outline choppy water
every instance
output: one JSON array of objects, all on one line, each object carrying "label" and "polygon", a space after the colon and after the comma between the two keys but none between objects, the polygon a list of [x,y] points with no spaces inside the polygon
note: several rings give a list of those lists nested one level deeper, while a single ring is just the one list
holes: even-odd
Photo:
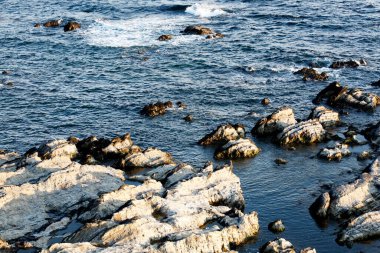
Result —
[{"label": "choppy water", "polygon": [[[0,75],[0,146],[7,149],[24,151],[43,140],[54,138],[65,138],[70,135],[81,137],[92,135],[112,137],[129,131],[136,143],[144,147],[153,146],[169,151],[179,160],[199,166],[212,158],[213,149],[198,147],[195,142],[219,124],[227,122],[244,123],[249,131],[258,119],[282,105],[291,105],[299,118],[306,118],[312,106],[311,99],[329,82],[305,82],[291,72],[314,61],[326,67],[334,60],[365,58],[370,65],[356,69],[327,70],[331,76],[329,81],[337,80],[351,87],[360,87],[371,92],[379,92],[368,84],[380,78],[380,2],[346,0],[326,1],[258,1],[122,1],[118,0],[100,1],[20,1],[2,0],[0,14],[0,70],[12,70],[12,75]],[[312,158],[321,146],[300,147],[295,152],[282,149],[266,141],[253,138],[262,151],[256,158],[235,163],[235,173],[240,176],[247,204],[247,211],[257,210],[260,218],[261,230],[258,240],[239,248],[239,252],[255,252],[263,243],[276,237],[265,228],[270,221],[281,217],[287,228],[281,236],[292,242],[298,249],[308,246],[315,247],[318,252],[380,252],[380,241],[355,244],[352,249],[337,245],[334,240],[338,228],[332,221],[327,228],[319,228],[308,213],[308,208],[320,191],[320,186],[326,184],[336,185],[354,179],[368,162],[357,162],[355,154],[339,163],[325,162]],[[189,107],[183,111],[170,111],[164,116],[152,119],[140,116],[139,111],[144,105],[159,100],[184,101]],[[203,24],[226,35],[224,39],[207,41],[197,36],[182,36],[178,33],[191,24]],[[33,24],[57,18],[78,20],[82,25],[82,29],[65,34],[62,29],[33,28]],[[342,117],[345,122],[361,125],[379,120],[379,112],[367,113],[350,110],[350,115]],[[168,33],[177,35],[172,42],[157,42],[158,36]],[[273,162],[278,156],[290,160],[286,166],[278,166]],[[267,96],[273,101],[269,107],[260,106],[260,99]],[[181,119],[190,112],[196,120],[190,124]],[[2,84],[10,81],[14,83],[13,88]],[[247,72],[247,67],[253,67],[257,71]]]}]

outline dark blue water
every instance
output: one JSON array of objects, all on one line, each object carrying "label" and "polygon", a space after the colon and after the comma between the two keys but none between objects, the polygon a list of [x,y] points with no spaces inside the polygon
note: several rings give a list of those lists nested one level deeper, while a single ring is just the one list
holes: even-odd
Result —
[{"label": "dark blue water", "polygon": [[[92,135],[111,137],[129,131],[137,144],[143,147],[154,146],[171,152],[176,159],[198,166],[211,159],[214,149],[198,147],[195,142],[219,124],[227,122],[244,123],[249,131],[258,119],[282,105],[291,105],[299,118],[307,117],[312,107],[311,99],[331,81],[337,80],[350,87],[360,87],[368,91],[379,92],[368,84],[380,78],[380,1],[278,1],[204,1],[202,6],[194,5],[197,1],[62,1],[55,3],[51,1],[12,1],[2,0],[0,12],[0,70],[10,70],[12,75],[0,75],[0,83],[14,82],[13,86],[0,85],[0,147],[22,152],[46,139],[65,138],[70,135],[81,137]],[[277,237],[265,229],[268,223],[280,217],[284,222],[287,229],[281,236],[292,242],[299,249],[309,246],[315,247],[318,252],[380,252],[380,241],[357,243],[350,249],[336,244],[334,240],[338,227],[332,221],[327,228],[319,228],[308,213],[308,208],[320,191],[322,185],[338,185],[354,179],[368,162],[356,162],[356,155],[361,149],[353,150],[355,154],[339,163],[327,163],[314,158],[321,146],[300,147],[294,152],[277,147],[266,140],[253,138],[262,151],[256,158],[235,163],[235,173],[240,176],[247,204],[247,211],[256,210],[259,214],[261,230],[258,239],[240,248],[239,252],[255,252],[263,243]],[[159,100],[182,101],[189,106],[185,111],[170,111],[164,116],[152,119],[140,116],[139,111],[145,104]],[[331,79],[327,82],[303,82],[300,77],[292,74],[296,69],[307,66],[311,61],[323,65],[322,71],[328,71]],[[196,36],[181,36],[179,32],[191,24],[203,24],[227,36],[221,40],[209,40]],[[63,28],[33,28],[34,24],[57,18],[79,21],[83,29],[64,34]],[[342,117],[344,121],[359,126],[379,120],[379,112],[367,113],[349,109],[349,115]],[[325,67],[335,60],[351,59],[367,59],[368,66],[351,69],[332,70]],[[177,35],[172,42],[160,42],[156,40],[162,33]],[[286,166],[277,166],[273,160],[278,157],[286,158],[289,162]],[[195,121],[189,124],[181,119],[189,113],[194,115]],[[268,107],[261,106],[260,99],[268,96],[272,102]],[[253,67],[256,71],[248,72],[246,67]]]}]

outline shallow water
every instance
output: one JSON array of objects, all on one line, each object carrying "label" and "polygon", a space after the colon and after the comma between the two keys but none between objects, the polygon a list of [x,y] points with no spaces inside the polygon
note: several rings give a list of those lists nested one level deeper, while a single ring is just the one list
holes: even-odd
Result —
[{"label": "shallow water", "polygon": [[[92,135],[109,137],[130,132],[135,143],[144,147],[154,146],[171,152],[176,159],[198,166],[211,159],[214,149],[196,146],[196,141],[219,124],[227,122],[246,124],[248,132],[260,117],[283,105],[292,105],[298,118],[306,118],[313,106],[311,99],[331,81],[337,80],[351,87],[359,87],[372,92],[379,92],[368,84],[380,78],[380,53],[378,46],[380,39],[380,3],[376,1],[244,1],[82,1],[78,3],[65,0],[55,3],[48,1],[3,1],[0,13],[0,70],[12,70],[12,75],[0,75],[0,147],[22,152],[46,139],[65,138],[70,135],[81,137]],[[247,204],[246,211],[256,210],[259,214],[261,231],[257,239],[240,248],[239,252],[255,252],[263,243],[276,237],[265,228],[270,221],[281,217],[287,228],[281,236],[292,242],[298,249],[309,246],[315,247],[318,252],[380,252],[380,240],[355,244],[351,250],[334,242],[338,226],[332,222],[325,228],[320,228],[309,215],[308,208],[320,191],[322,185],[338,185],[354,179],[369,162],[357,162],[355,154],[339,163],[321,161],[314,158],[321,146],[298,147],[296,151],[287,151],[265,140],[253,138],[262,151],[255,159],[234,162],[235,173],[240,177]],[[188,105],[188,109],[170,111],[166,115],[152,119],[140,116],[139,111],[144,105],[158,100],[182,101]],[[317,61],[330,76],[329,82],[305,82],[291,72]],[[180,35],[180,31],[190,24],[202,24],[226,35],[222,40],[206,40],[201,37]],[[62,28],[33,28],[33,24],[57,18],[80,21],[82,29],[65,34]],[[344,121],[359,126],[379,120],[379,112],[367,113],[349,109],[349,116],[343,116]],[[368,66],[351,69],[333,70],[326,68],[333,60],[346,60],[351,58],[368,60]],[[174,41],[160,42],[156,39],[167,32],[176,35]],[[279,157],[286,158],[290,163],[278,167],[273,160]],[[189,124],[181,119],[189,113],[194,115],[195,121]],[[268,107],[261,106],[260,99],[268,96],[272,102]],[[3,85],[10,80],[14,83],[14,87]],[[256,71],[245,71],[252,66]]]}]

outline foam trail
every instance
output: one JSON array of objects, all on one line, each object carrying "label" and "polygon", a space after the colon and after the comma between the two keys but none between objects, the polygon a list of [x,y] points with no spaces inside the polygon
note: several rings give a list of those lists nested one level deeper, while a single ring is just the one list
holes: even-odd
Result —
[{"label": "foam trail", "polygon": [[197,3],[193,5],[186,8],[185,12],[190,14],[204,18],[207,18],[222,15],[226,14],[226,12],[222,9],[216,6],[207,4],[199,4]]}]

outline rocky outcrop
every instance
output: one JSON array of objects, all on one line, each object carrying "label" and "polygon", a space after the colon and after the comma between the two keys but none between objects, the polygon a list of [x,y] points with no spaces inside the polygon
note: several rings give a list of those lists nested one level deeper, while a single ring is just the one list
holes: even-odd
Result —
[{"label": "rocky outcrop", "polygon": [[319,152],[318,156],[321,158],[329,160],[337,160],[339,161],[344,157],[351,155],[351,152],[347,144],[336,143],[332,146],[331,146],[324,148]]},{"label": "rocky outcrop", "polygon": [[334,82],[329,84],[326,88],[319,92],[315,99],[312,101],[315,103],[319,103],[325,98],[327,99],[327,103],[332,106],[336,106],[340,107],[349,106],[359,108],[365,110],[374,110],[380,102],[380,100],[378,96],[372,93],[368,93],[364,92],[360,89],[354,88],[349,90],[348,87],[342,87],[339,82]]},{"label": "rocky outcrop", "polygon": [[323,106],[318,106],[314,108],[309,116],[309,119],[316,119],[325,127],[333,126],[339,123],[340,121],[339,117],[339,113],[329,109]]},{"label": "rocky outcrop", "polygon": [[214,157],[217,159],[232,159],[247,158],[251,158],[257,155],[260,151],[260,150],[251,139],[246,139],[240,138],[242,139],[235,140],[231,140],[227,143],[216,150]]},{"label": "rocky outcrop", "polygon": [[69,21],[66,25],[65,23],[64,29],[64,33],[65,32],[71,31],[81,28],[81,25],[77,22],[73,21]]},{"label": "rocky outcrop", "polygon": [[357,60],[339,61],[333,62],[330,66],[330,68],[336,69],[343,68],[356,68],[360,66],[366,66],[367,64],[367,62],[363,59],[359,59],[361,60]]},{"label": "rocky outcrop", "polygon": [[128,155],[120,160],[117,167],[124,169],[137,168],[149,168],[161,166],[167,164],[174,164],[174,161],[172,160],[172,156],[168,153],[155,148],[147,148],[146,150],[132,153],[133,154]]},{"label": "rocky outcrop", "polygon": [[270,115],[258,121],[252,130],[252,134],[257,134],[255,135],[263,136],[272,135],[280,132],[285,128],[291,125],[293,125],[297,123],[292,108],[288,107],[282,107]]},{"label": "rocky outcrop", "polygon": [[217,129],[203,137],[202,139],[198,141],[198,144],[202,145],[223,144],[231,140],[236,140],[245,136],[245,130],[243,125],[239,124],[231,125],[233,124],[224,124],[226,125],[221,125],[217,127]]},{"label": "rocky outcrop", "polygon": [[272,241],[270,241],[263,245],[260,249],[260,253],[296,253],[294,246],[288,241],[282,238],[277,239]]},{"label": "rocky outcrop", "polygon": [[324,81],[328,79],[328,76],[326,72],[318,73],[319,72],[312,68],[303,68],[299,70],[293,73],[295,74],[302,75],[304,81],[311,80],[320,81]]},{"label": "rocky outcrop", "polygon": [[215,33],[212,29],[199,25],[192,25],[194,26],[189,26],[185,28],[185,29],[182,33],[186,35],[208,35],[215,34]]},{"label": "rocky outcrop", "polygon": [[165,34],[160,36],[159,36],[158,40],[161,41],[166,41],[174,39],[173,38],[173,36],[169,34]]},{"label": "rocky outcrop", "polygon": [[330,217],[343,222],[347,219],[353,219],[349,223],[346,229],[341,232],[338,238],[341,242],[348,242],[367,239],[380,233],[380,217],[378,209],[380,205],[380,178],[379,174],[380,166],[379,161],[377,158],[356,181],[351,183],[339,186],[329,192],[324,193],[314,202],[310,208],[310,212],[317,218],[325,218]]},{"label": "rocky outcrop", "polygon": [[374,212],[369,212],[362,215],[350,221],[346,228],[339,234],[338,241],[345,243],[350,243],[350,242],[366,240],[374,238],[380,236],[380,211],[372,211]]},{"label": "rocky outcrop", "polygon": [[320,122],[316,120],[309,120],[302,122],[286,127],[279,135],[278,133],[277,137],[278,142],[282,145],[297,144],[307,144],[316,143],[322,141],[325,137],[326,132]]},{"label": "rocky outcrop", "polygon": [[128,133],[122,136],[113,138],[109,144],[103,148],[101,150],[105,156],[117,157],[129,154],[131,152],[137,152],[141,150],[136,146],[134,146],[129,133]]},{"label": "rocky outcrop", "polygon": [[62,21],[63,20],[51,20],[46,22],[42,25],[45,27],[56,27],[60,26],[60,25]]},{"label": "rocky outcrop", "polygon": [[379,87],[380,85],[380,79],[376,81],[375,81],[370,84],[372,86]]},{"label": "rocky outcrop", "polygon": [[[81,229],[66,239],[64,243],[54,244],[43,253],[64,252],[96,252],[100,250],[107,250],[111,252],[220,252],[230,251],[230,245],[240,245],[257,234],[259,227],[256,213],[244,214],[240,211],[244,206],[244,200],[240,185],[239,178],[232,173],[232,169],[228,165],[213,169],[212,164],[208,163],[203,169],[189,169],[188,166],[164,167],[155,169],[154,173],[148,172],[143,175],[146,183],[136,186],[128,186],[104,195],[88,214],[81,217],[82,222],[88,220]],[[187,176],[173,184],[168,184],[169,178],[176,174],[182,174],[180,170],[186,170]],[[156,189],[147,193],[151,186]],[[163,188],[162,183],[168,185]],[[161,180],[157,181],[153,178]]]},{"label": "rocky outcrop", "polygon": [[167,109],[173,107],[173,105],[171,101],[168,101],[164,103],[163,102],[159,102],[152,104],[146,105],[140,112],[140,114],[148,116],[153,117],[165,114]]}]

